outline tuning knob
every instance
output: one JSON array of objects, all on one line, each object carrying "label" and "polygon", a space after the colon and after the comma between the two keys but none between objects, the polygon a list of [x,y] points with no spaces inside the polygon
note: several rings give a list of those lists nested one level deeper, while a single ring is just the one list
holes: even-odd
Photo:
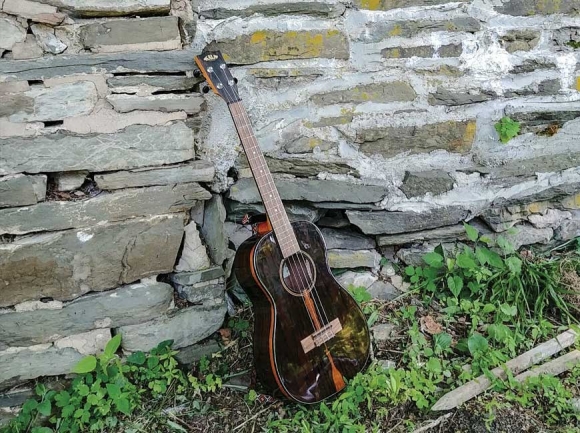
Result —
[{"label": "tuning knob", "polygon": [[210,90],[211,89],[207,86],[205,86],[202,88],[202,92],[205,94],[209,92]]},{"label": "tuning knob", "polygon": [[194,77],[199,78],[200,78],[202,74],[201,74],[200,70],[196,69],[193,72]]}]

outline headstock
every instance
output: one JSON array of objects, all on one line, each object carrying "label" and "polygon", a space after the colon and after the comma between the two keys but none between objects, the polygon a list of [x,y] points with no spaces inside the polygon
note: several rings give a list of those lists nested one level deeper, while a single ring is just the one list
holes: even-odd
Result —
[{"label": "headstock", "polygon": [[201,73],[206,80],[208,85],[216,94],[220,96],[229,104],[241,100],[238,93],[237,80],[232,76],[220,51],[205,51],[200,55],[195,57],[195,61]]}]

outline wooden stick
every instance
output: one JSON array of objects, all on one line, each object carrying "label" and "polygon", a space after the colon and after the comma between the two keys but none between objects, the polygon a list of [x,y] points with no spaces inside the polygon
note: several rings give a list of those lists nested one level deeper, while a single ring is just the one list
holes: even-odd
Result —
[{"label": "wooden stick", "polygon": [[575,350],[533,369],[525,372],[515,377],[515,381],[521,382],[525,381],[527,378],[545,374],[553,376],[557,376],[573,368],[577,365],[580,365],[580,350]]},{"label": "wooden stick", "polygon": [[425,425],[413,431],[412,433],[421,433],[429,430],[439,425],[444,422],[453,415],[451,414],[453,413],[449,413],[444,415],[433,421],[431,421]]},{"label": "wooden stick", "polygon": [[[552,356],[564,349],[570,346],[575,342],[577,335],[575,331],[570,329],[546,342],[541,344],[519,356],[507,362],[505,365],[497,367],[491,371],[492,375],[498,378],[506,379],[506,375],[504,368],[510,370],[512,374],[516,375]],[[480,394],[490,387],[493,383],[484,375],[481,376],[465,384],[446,394],[438,400],[432,408],[433,411],[440,411],[453,409]]]}]

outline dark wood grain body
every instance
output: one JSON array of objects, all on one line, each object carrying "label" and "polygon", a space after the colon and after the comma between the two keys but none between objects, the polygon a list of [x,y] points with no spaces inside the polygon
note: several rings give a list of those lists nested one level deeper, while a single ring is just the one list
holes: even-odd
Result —
[{"label": "dark wood grain body", "polygon": [[331,371],[331,360],[344,378],[349,379],[363,369],[368,359],[370,339],[365,317],[351,295],[336,282],[328,267],[324,240],[319,230],[310,222],[293,222],[293,227],[301,249],[311,256],[316,266],[316,276],[315,287],[311,293],[318,307],[317,312],[324,325],[338,317],[343,329],[324,345],[305,353],[300,341],[314,332],[314,327],[302,297],[290,294],[281,284],[279,270],[283,258],[272,232],[260,238],[254,236],[241,245],[237,252],[234,268],[239,282],[248,293],[254,305],[255,326],[254,337],[254,355],[257,374],[264,384],[271,389],[279,388],[289,398],[305,403],[314,403],[338,393]]}]

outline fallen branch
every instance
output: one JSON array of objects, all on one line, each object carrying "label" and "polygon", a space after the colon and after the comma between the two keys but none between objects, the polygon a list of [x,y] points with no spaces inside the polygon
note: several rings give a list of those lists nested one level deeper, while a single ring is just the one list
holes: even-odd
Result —
[{"label": "fallen branch", "polygon": [[[575,342],[577,335],[575,331],[570,329],[546,342],[541,344],[519,356],[509,361],[504,365],[497,367],[490,372],[496,378],[506,379],[506,373],[504,369],[510,370],[512,374],[516,375],[569,347]],[[465,384],[446,394],[438,400],[432,408],[433,411],[440,411],[453,409],[482,393],[490,387],[493,383],[484,375],[481,376]]]},{"label": "fallen branch", "polygon": [[412,433],[421,433],[429,430],[439,425],[445,421],[452,416],[452,413],[449,413],[442,416],[435,420],[430,422],[424,426],[421,427],[413,431]]},{"label": "fallen branch", "polygon": [[561,356],[534,369],[523,373],[515,377],[515,381],[522,382],[529,378],[545,374],[553,376],[557,376],[573,368],[577,365],[580,365],[580,350],[575,350],[573,351]]}]

